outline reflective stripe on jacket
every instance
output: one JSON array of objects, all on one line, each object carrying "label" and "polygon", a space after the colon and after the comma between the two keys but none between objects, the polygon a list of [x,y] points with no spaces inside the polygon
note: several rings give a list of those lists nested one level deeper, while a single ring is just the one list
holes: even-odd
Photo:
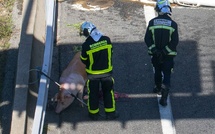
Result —
[{"label": "reflective stripe on jacket", "polygon": [[109,37],[105,36],[103,36],[96,42],[89,36],[86,40],[82,45],[82,52],[81,57],[80,57],[82,61],[86,66],[86,70],[87,74],[92,75],[100,75],[104,74],[111,73],[113,68],[112,63],[112,45],[110,40]]},{"label": "reflective stripe on jacket", "polygon": [[144,40],[148,48],[148,54],[151,55],[152,55],[152,53],[153,49],[162,50],[166,55],[173,56],[177,55],[177,52],[176,47],[178,44],[179,39],[178,34],[178,30],[177,23],[171,19],[168,15],[164,14],[166,15],[160,15],[149,21],[149,25],[148,25]]}]

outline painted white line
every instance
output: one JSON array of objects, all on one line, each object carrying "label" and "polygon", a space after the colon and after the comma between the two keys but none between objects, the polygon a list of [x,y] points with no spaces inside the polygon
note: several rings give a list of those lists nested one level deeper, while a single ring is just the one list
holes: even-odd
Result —
[{"label": "painted white line", "polygon": [[[165,107],[164,107],[159,104],[160,97],[162,96],[158,95],[157,96],[157,97],[159,108],[160,115],[161,121],[162,130],[163,134],[176,134],[175,125],[174,127],[174,122],[172,114],[170,101],[169,96],[167,100],[168,105]],[[144,6],[144,10],[146,22],[146,26],[148,26],[148,24],[149,20],[150,20],[155,17],[155,14],[154,7],[150,6]]]},{"label": "painted white line", "polygon": [[[169,95],[167,101],[168,105],[164,107],[159,104],[157,105],[159,105],[159,109],[161,121],[162,129],[163,134],[176,134],[175,125],[174,127],[174,122],[172,114],[171,105],[169,97]],[[161,95],[157,95],[157,96],[158,104],[161,97]]]},{"label": "painted white line", "polygon": [[153,18],[155,17],[155,14],[154,7],[150,6],[145,6],[144,4],[144,11],[146,23],[146,26],[148,26],[148,22]]}]

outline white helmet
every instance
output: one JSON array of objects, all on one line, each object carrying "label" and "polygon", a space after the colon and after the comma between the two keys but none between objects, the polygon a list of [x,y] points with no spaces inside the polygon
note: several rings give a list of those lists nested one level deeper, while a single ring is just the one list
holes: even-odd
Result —
[{"label": "white helmet", "polygon": [[157,0],[156,6],[155,9],[158,13],[160,15],[166,14],[170,14],[170,16],[172,11],[170,5],[170,4],[168,0]]},{"label": "white helmet", "polygon": [[93,23],[86,21],[85,22],[84,21],[80,27],[80,35],[84,35],[84,36],[88,37],[94,29],[96,29],[95,25]]},{"label": "white helmet", "polygon": [[85,35],[83,36],[87,37],[91,36],[92,37],[94,41],[98,41],[102,36],[102,34],[95,26],[95,25],[90,22],[86,21],[84,22],[83,22],[80,28],[80,35]]}]

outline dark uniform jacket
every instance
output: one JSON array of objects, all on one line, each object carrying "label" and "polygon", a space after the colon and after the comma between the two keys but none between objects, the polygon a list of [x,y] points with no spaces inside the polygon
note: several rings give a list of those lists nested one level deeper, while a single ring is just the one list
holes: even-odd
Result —
[{"label": "dark uniform jacket", "polygon": [[82,50],[81,57],[80,57],[82,61],[86,66],[86,71],[88,75],[88,79],[90,77],[94,78],[98,78],[110,76],[112,73],[113,66],[112,65],[112,45],[109,37],[105,36],[102,36],[96,43],[90,35],[82,45]]},{"label": "dark uniform jacket", "polygon": [[163,14],[165,15],[160,15],[149,21],[149,25],[148,25],[144,40],[148,48],[148,53],[149,55],[153,55],[153,52],[156,50],[162,51],[165,55],[172,57],[176,56],[177,54],[176,46],[177,46],[179,39],[178,34],[178,30],[177,23],[170,18],[167,14]]}]

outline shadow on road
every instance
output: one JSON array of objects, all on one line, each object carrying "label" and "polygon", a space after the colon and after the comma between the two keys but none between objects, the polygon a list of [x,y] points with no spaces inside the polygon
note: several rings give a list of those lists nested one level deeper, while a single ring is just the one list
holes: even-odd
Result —
[{"label": "shadow on road", "polygon": [[[133,120],[160,120],[156,94],[152,94],[152,89],[154,85],[153,80],[153,74],[152,67],[150,63],[150,58],[147,54],[146,46],[143,42],[115,43],[113,42],[114,53],[113,58],[113,75],[115,79],[115,91],[128,94],[129,98],[122,99],[117,101],[117,108],[121,116],[117,121],[122,123],[122,128],[125,128],[125,124]],[[212,93],[204,96],[200,96],[203,91],[201,84],[205,82],[201,80],[200,70],[202,69],[199,65],[199,57],[197,47],[197,42],[190,40],[186,41],[180,41],[178,48],[178,55],[175,59],[175,71],[172,76],[171,102],[173,111],[174,120],[190,118],[196,119],[197,118],[215,118],[214,113],[214,106],[215,104],[214,99],[215,95]],[[59,115],[55,114],[54,111],[47,111],[46,123],[56,123],[60,129],[63,122],[71,123],[72,128],[76,131],[77,127],[76,124],[90,121],[87,116],[87,108],[80,108],[77,101]],[[60,44],[57,48],[59,52],[58,67],[53,64],[53,68],[58,68],[60,72],[64,69],[72,58],[75,44]],[[214,68],[208,68],[211,70],[214,72]],[[192,54],[188,54],[192,49]],[[214,84],[214,80],[209,82]],[[101,113],[103,107],[101,105]]]}]

